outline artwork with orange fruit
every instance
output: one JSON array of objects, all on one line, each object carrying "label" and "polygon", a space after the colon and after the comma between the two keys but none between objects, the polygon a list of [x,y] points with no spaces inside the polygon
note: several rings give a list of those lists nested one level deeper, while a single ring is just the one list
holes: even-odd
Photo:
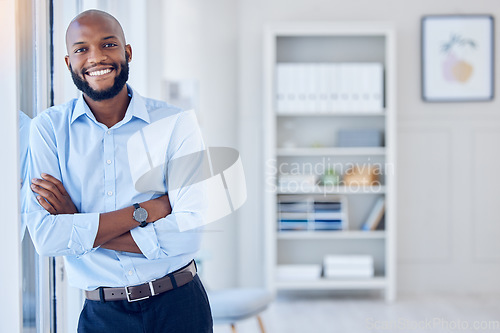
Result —
[{"label": "artwork with orange fruit", "polygon": [[437,102],[470,101],[485,101],[493,99],[493,17],[489,15],[435,15],[422,18],[422,96],[425,101]]}]

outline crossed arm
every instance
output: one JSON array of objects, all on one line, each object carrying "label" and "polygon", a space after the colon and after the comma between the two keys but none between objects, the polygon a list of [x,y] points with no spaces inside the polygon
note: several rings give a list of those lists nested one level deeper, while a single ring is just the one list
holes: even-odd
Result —
[{"label": "crossed arm", "polygon": [[[121,251],[137,253],[142,253],[131,235],[130,230],[138,226],[138,224],[133,218],[134,207],[130,206],[125,208],[111,212],[100,214],[98,231],[94,243],[94,247],[99,246],[103,248]],[[47,174],[42,174],[42,179],[33,178],[31,188],[37,195],[37,200],[43,208],[53,215],[78,213],[75,205],[61,182],[57,179]],[[165,217],[171,213],[171,208],[168,196],[167,194],[157,198],[141,203],[141,207],[145,208],[148,212],[148,218],[146,222],[150,223]]]}]

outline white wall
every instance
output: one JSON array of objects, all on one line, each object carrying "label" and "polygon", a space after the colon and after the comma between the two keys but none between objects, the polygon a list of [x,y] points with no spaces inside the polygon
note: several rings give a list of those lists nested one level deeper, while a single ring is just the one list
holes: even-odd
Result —
[{"label": "white wall", "polygon": [[[162,4],[163,17],[160,42],[163,46],[159,61],[163,61],[163,80],[197,79],[199,83],[199,104],[198,117],[207,146],[221,146],[237,148],[237,88],[236,84],[237,64],[236,2],[231,0],[215,0],[211,1],[197,0],[165,0]],[[212,290],[236,285],[237,249],[237,233],[236,216],[233,214],[211,224],[205,230],[200,256],[203,258],[202,277],[206,286]],[[149,65],[156,66],[156,62]],[[158,10],[157,7],[150,10]]]},{"label": "white wall", "polygon": [[[240,283],[244,285],[262,285],[263,239],[263,221],[261,212],[262,174],[261,143],[262,75],[262,28],[265,23],[275,21],[393,21],[397,34],[398,136],[398,277],[399,290],[407,292],[434,291],[469,292],[493,290],[500,291],[500,244],[497,240],[500,233],[499,217],[496,208],[500,203],[500,198],[494,190],[500,188],[500,180],[494,176],[500,157],[496,142],[500,142],[500,118],[498,97],[493,102],[477,103],[423,103],[420,98],[420,18],[428,14],[448,14],[489,13],[500,18],[500,8],[496,0],[416,1],[364,0],[349,1],[301,0],[240,0],[238,9],[239,47],[238,80],[239,84],[238,117],[240,151],[247,175],[249,200],[239,213]],[[500,60],[497,52],[496,63]]]}]

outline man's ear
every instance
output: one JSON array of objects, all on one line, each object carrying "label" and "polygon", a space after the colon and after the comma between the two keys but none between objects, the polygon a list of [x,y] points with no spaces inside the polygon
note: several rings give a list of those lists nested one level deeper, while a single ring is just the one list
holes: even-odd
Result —
[{"label": "man's ear", "polygon": [[125,47],[125,52],[128,56],[128,62],[130,63],[132,59],[132,49],[130,44],[127,44]]},{"label": "man's ear", "polygon": [[70,70],[71,72],[70,63],[69,57],[67,54],[65,57],[65,62],[67,66],[68,70]]}]

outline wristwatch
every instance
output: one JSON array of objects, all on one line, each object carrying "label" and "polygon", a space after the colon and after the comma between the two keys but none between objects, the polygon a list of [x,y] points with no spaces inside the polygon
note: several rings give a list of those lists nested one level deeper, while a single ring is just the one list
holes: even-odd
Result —
[{"label": "wristwatch", "polygon": [[133,216],[134,220],[138,222],[140,227],[144,227],[147,226],[148,223],[146,221],[148,216],[148,212],[137,203],[134,203],[133,205],[135,209],[133,213]]}]

